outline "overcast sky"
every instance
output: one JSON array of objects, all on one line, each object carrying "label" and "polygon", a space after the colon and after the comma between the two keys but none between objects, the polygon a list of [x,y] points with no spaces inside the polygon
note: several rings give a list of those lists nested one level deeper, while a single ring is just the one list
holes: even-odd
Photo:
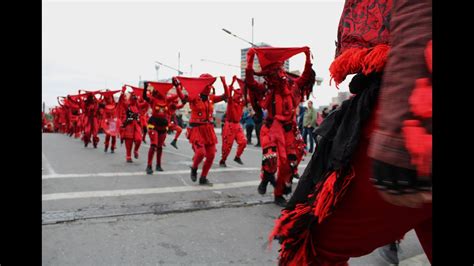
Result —
[{"label": "overcast sky", "polygon": [[[185,72],[184,76],[192,75],[197,76],[202,73],[209,73],[215,76],[225,76],[229,82],[234,74],[240,77],[240,68],[231,67],[203,61],[201,59],[212,60],[234,65],[240,65],[240,49],[250,46],[244,42],[223,32],[222,27],[245,39],[252,41],[251,19],[254,18],[254,43],[264,42],[276,47],[288,47],[309,46],[314,56],[313,68],[324,80],[321,86],[315,86],[313,92],[315,106],[328,104],[338,91],[333,84],[329,86],[329,67],[334,57],[337,28],[344,1],[338,0],[292,2],[288,1],[262,1],[257,3],[248,1],[221,1],[217,2],[189,1],[175,1],[171,2],[159,1],[43,1],[42,22],[42,49],[43,53],[42,72],[42,94],[48,108],[56,105],[56,97],[77,93],[78,89],[94,90],[107,88],[120,89],[123,84],[137,85],[140,77],[144,80],[155,80],[157,76],[154,62],[158,61],[176,68],[178,67],[178,51],[181,55],[180,69]],[[304,62],[304,55],[299,55],[290,60],[290,70],[302,70]],[[176,75],[176,71],[161,66],[158,74],[160,79],[167,78]],[[347,81],[340,85],[340,91],[347,91]],[[218,92],[223,91],[219,80],[215,84]]]}]

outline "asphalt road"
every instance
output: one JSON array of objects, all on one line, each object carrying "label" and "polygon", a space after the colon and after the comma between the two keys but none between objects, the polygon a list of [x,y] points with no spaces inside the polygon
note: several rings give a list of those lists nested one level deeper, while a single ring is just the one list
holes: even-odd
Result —
[{"label": "asphalt road", "polygon": [[[272,189],[270,185],[266,196],[260,196],[256,191],[261,160],[261,150],[253,145],[248,146],[242,158],[243,167],[232,161],[235,153],[235,145],[227,161],[228,168],[218,168],[221,145],[217,146],[218,151],[208,178],[215,184],[211,187],[200,186],[190,180],[189,176],[192,154],[191,146],[182,135],[178,143],[179,150],[169,145],[172,137],[168,136],[164,150],[162,167],[165,171],[146,176],[145,172],[148,144],[141,145],[139,159],[131,163],[125,163],[125,148],[119,144],[115,154],[103,152],[104,135],[100,135],[101,141],[97,150],[91,147],[85,148],[80,140],[59,134],[43,134],[43,174],[42,178],[43,210],[43,265],[265,265],[276,265],[278,244],[274,241],[272,249],[267,248],[267,238],[273,226],[274,219],[279,215],[280,208],[272,203]],[[414,233],[410,232],[401,244],[402,252],[400,256],[406,265],[429,265]],[[388,265],[375,252],[364,257],[351,259],[350,265]],[[301,173],[309,158],[301,163]]]}]

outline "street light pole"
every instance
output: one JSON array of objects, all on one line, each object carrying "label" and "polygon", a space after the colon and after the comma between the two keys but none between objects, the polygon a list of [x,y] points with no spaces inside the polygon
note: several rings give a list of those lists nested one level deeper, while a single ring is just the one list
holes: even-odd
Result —
[{"label": "street light pole", "polygon": [[157,61],[154,62],[160,65],[176,71],[178,71],[178,75],[182,75],[184,73],[178,69],[175,68],[162,63]]},{"label": "street light pole", "polygon": [[222,28],[222,30],[228,34],[237,38],[244,41],[244,42],[249,43],[252,47],[256,47],[256,45],[252,42],[246,40],[230,32],[229,30]]},{"label": "street light pole", "polygon": [[157,81],[159,81],[159,72],[160,66],[157,64],[155,64],[156,74]]},{"label": "street light pole", "polygon": [[254,43],[254,19],[252,16],[252,43]]},{"label": "street light pole", "polygon": [[180,52],[178,52],[178,76],[179,76],[181,71],[180,70]]}]

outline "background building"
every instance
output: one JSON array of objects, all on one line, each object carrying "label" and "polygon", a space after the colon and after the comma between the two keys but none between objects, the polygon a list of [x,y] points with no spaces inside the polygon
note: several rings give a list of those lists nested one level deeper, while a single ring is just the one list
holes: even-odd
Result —
[{"label": "background building", "polygon": [[349,91],[348,93],[347,91],[345,92],[338,92],[338,95],[335,97],[333,97],[330,106],[336,105],[334,104],[341,105],[342,102],[348,99],[349,99],[350,95],[351,95]]}]

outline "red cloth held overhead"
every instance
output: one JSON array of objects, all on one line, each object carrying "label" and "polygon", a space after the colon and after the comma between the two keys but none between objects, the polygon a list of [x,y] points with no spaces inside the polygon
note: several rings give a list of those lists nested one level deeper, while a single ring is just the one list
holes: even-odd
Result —
[{"label": "red cloth held overhead", "polygon": [[197,78],[193,77],[186,77],[178,76],[177,78],[188,93],[189,100],[192,100],[196,98],[203,92],[205,88],[211,85],[215,82],[216,78],[209,75],[208,77],[201,77]]},{"label": "red cloth held overhead", "polygon": [[143,90],[144,89],[140,88],[126,84],[122,88],[123,91],[125,91],[125,87],[129,87],[132,89],[132,93],[136,96],[140,98],[143,92]]},{"label": "red cloth held overhead", "polygon": [[[150,81],[149,80],[148,85],[150,85],[164,97],[166,96],[169,90],[173,88],[174,85],[172,83],[154,82]],[[142,91],[141,92],[142,94]]]},{"label": "red cloth held overhead", "polygon": [[309,47],[290,47],[286,48],[280,47],[264,47],[260,48],[250,48],[255,50],[257,56],[262,69],[265,69],[269,66],[275,63],[279,63],[283,64],[287,60],[296,54],[304,52],[309,51]]}]

